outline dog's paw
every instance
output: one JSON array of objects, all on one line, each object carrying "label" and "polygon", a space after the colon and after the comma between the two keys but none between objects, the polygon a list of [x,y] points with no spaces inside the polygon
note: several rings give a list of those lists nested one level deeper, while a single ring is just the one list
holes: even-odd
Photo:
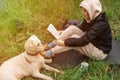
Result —
[{"label": "dog's paw", "polygon": [[60,71],[59,74],[64,74],[65,72],[64,71]]},{"label": "dog's paw", "polygon": [[59,70],[57,70],[56,73],[63,74],[64,74],[64,72]]},{"label": "dog's paw", "polygon": [[52,78],[48,78],[50,79],[46,79],[49,80],[55,80]]},{"label": "dog's paw", "polygon": [[45,59],[45,63],[52,63],[52,58],[48,59]]}]

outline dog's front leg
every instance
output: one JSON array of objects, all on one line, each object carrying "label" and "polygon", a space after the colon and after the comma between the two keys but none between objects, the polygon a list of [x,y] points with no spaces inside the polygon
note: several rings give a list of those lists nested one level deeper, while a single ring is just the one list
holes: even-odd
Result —
[{"label": "dog's front leg", "polygon": [[40,73],[38,70],[37,72],[36,72],[31,76],[38,78],[45,80],[55,80],[53,79],[52,78]]},{"label": "dog's front leg", "polygon": [[44,63],[44,68],[47,70],[56,72],[57,73],[64,73],[59,70],[55,68],[49,66],[45,64]]}]

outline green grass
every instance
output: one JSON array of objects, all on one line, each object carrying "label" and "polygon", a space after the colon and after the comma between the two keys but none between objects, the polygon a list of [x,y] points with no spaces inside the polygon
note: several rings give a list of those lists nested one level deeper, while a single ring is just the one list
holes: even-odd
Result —
[{"label": "green grass", "polygon": [[[0,0],[0,63],[1,63],[7,59],[19,54],[23,51],[24,51],[24,43],[29,36],[33,34],[37,35],[43,43],[44,42],[48,42],[53,40],[53,37],[48,33],[46,29],[49,24],[51,23],[55,25],[57,29],[61,28],[59,27],[65,20],[70,19],[77,19],[82,20],[82,17],[81,12],[79,7],[79,3],[83,0],[28,0]],[[58,74],[56,78],[55,75],[53,73],[46,71],[43,70],[42,73],[49,75],[57,80],[119,80],[120,75],[120,71],[118,67],[116,66],[111,67],[107,64],[99,61],[90,61],[89,63],[90,65],[88,70],[84,70],[86,71],[80,69],[80,66],[78,66],[74,68],[59,68],[65,72],[65,74]],[[119,0],[100,0],[102,3],[103,7],[103,11],[104,11],[107,13],[108,17],[112,30],[113,34],[113,38],[119,41],[120,41],[120,12],[119,14],[120,9],[119,7],[120,3]],[[32,77],[28,77],[22,80],[39,80],[41,79],[30,78]]]}]

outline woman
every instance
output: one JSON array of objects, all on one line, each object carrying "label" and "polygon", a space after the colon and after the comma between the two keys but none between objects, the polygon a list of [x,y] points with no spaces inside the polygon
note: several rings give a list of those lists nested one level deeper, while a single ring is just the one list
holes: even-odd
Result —
[{"label": "woman", "polygon": [[78,51],[84,55],[88,56],[90,58],[98,60],[102,60],[105,59],[109,52],[110,52],[112,44],[112,40],[111,29],[108,22],[105,12],[102,12],[102,8],[101,4],[99,0],[83,0],[80,4],[80,9],[81,7],[83,17],[84,19],[81,25],[76,27],[77,26],[72,25],[70,26],[62,32],[58,40],[54,41],[47,46],[50,48],[48,51],[42,53],[43,56],[48,57],[54,56],[55,54],[72,49],[74,49]]}]

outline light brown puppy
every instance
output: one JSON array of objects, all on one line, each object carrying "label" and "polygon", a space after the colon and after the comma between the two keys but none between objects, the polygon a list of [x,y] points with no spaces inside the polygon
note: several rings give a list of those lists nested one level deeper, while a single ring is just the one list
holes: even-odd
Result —
[{"label": "light brown puppy", "polygon": [[32,35],[25,43],[25,52],[21,53],[21,54],[10,59],[6,61],[2,64],[1,63],[0,70],[0,80],[21,80],[23,78],[27,76],[30,76],[43,79],[44,80],[54,80],[50,77],[40,73],[39,70],[42,68],[44,68],[48,70],[53,71],[57,73],[61,73],[61,71],[52,67],[49,66],[45,64],[45,60],[44,57],[39,54],[42,51],[44,51],[44,48],[40,40],[34,35]]}]

